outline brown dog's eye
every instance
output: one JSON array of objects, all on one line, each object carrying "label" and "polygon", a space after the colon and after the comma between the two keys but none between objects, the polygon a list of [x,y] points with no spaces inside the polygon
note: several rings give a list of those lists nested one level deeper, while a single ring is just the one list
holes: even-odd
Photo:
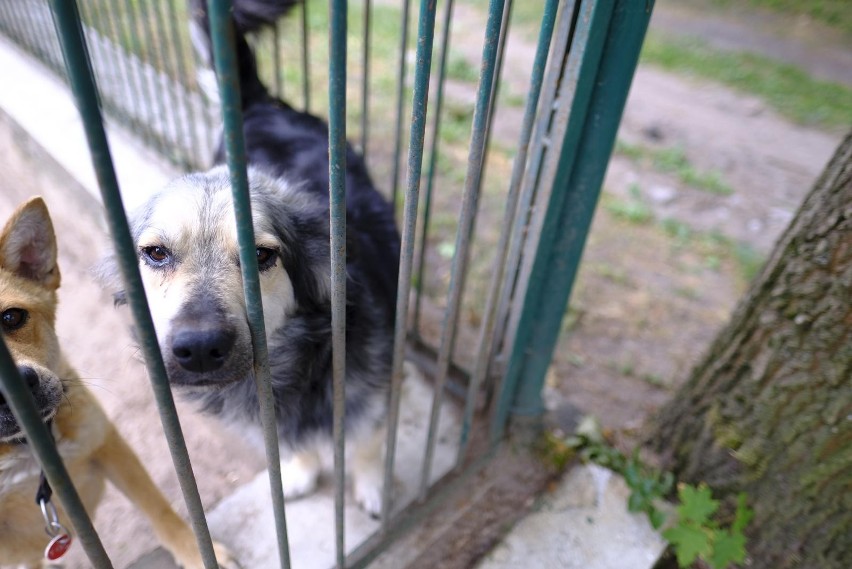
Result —
[{"label": "brown dog's eye", "polygon": [[10,308],[3,312],[0,319],[2,322],[2,326],[5,331],[13,331],[22,327],[26,322],[28,318],[28,313],[26,310],[18,308]]},{"label": "brown dog's eye", "polygon": [[142,248],[143,259],[150,265],[156,267],[161,267],[169,263],[171,259],[171,253],[165,247],[157,246],[151,246]]},{"label": "brown dog's eye", "polygon": [[259,271],[263,271],[271,267],[275,264],[276,256],[276,252],[274,249],[263,247],[257,247],[256,252],[257,262]]}]

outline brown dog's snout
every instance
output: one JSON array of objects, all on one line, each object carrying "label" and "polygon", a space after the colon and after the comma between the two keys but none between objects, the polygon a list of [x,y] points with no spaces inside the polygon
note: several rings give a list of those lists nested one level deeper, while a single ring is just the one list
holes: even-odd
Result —
[{"label": "brown dog's snout", "polygon": [[27,366],[19,366],[19,371],[26,385],[29,389],[31,393],[35,394],[39,386],[39,375],[34,368]]},{"label": "brown dog's snout", "polygon": [[186,329],[178,331],[174,334],[172,341],[172,352],[180,366],[188,371],[200,373],[215,371],[223,366],[234,344],[236,335],[233,330],[226,328],[207,328],[205,329]]}]

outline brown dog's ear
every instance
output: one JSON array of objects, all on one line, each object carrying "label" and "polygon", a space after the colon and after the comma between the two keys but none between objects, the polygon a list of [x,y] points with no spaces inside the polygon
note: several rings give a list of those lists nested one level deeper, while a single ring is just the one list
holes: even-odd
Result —
[{"label": "brown dog's ear", "polygon": [[57,248],[54,230],[46,205],[41,197],[35,197],[22,205],[17,209],[0,233],[0,266],[22,277],[36,282],[50,289],[57,289],[60,283],[60,274],[57,264]]}]

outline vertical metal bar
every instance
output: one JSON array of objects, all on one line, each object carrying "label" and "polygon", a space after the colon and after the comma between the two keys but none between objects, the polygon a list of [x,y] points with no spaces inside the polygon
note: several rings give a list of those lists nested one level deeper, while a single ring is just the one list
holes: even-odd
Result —
[{"label": "vertical metal bar", "polygon": [[474,371],[469,384],[462,424],[457,464],[461,464],[467,453],[476,397],[488,370],[493,340],[498,295],[505,276],[506,256],[512,224],[516,216],[520,187],[524,172],[531,137],[540,95],[558,7],[558,0],[546,0],[543,13],[536,53],[534,58],[530,83],[517,151],[514,160],[500,237],[496,252],[496,264],[489,287],[478,343],[478,350]]},{"label": "vertical metal bar", "polygon": [[447,304],[443,324],[436,371],[435,390],[433,398],[420,487],[420,499],[424,499],[429,486],[429,481],[436,442],[439,414],[457,328],[470,244],[470,232],[474,217],[480,184],[482,158],[485,150],[485,130],[495,69],[498,39],[504,5],[502,0],[490,0],[483,49],[481,72],[474,112],[471,142],[462,205],[456,239],[455,254],[453,259]]},{"label": "vertical metal bar", "polygon": [[216,560],[180,424],[175,407],[138,268],[138,261],[123,206],[98,104],[94,82],[87,63],[76,0],[51,0],[58,32],[73,92],[82,118],[112,237],[116,247],[116,254],[126,288],[128,301],[134,317],[139,342],[145,357],[153,390],[171,454],[206,569],[217,568]]},{"label": "vertical metal bar", "polygon": [[188,59],[183,47],[182,36],[177,27],[179,21],[173,1],[164,2],[168,7],[168,17],[165,18],[168,23],[175,55],[177,73],[180,79],[178,84],[183,86],[182,93],[182,105],[184,109],[187,129],[189,136],[187,142],[192,150],[192,167],[199,167],[206,166],[209,159],[206,155],[202,154],[202,147],[200,143],[197,130],[199,126],[206,125],[207,121],[199,121],[197,110],[191,99],[187,100],[188,85],[182,82],[188,80],[189,76],[186,63]]},{"label": "vertical metal bar", "polygon": [[579,77],[571,113],[554,179],[554,188],[549,200],[525,297],[523,311],[512,350],[504,387],[492,427],[492,438],[500,436],[510,411],[516,417],[537,417],[543,412],[541,389],[558,335],[563,311],[569,297],[618,127],[653,5],[652,0],[641,4],[625,0],[599,1],[589,18],[581,17],[577,28],[589,26],[585,58],[577,67],[567,67],[566,73],[577,73]]},{"label": "vertical metal bar", "polygon": [[[64,465],[47,427],[42,421],[41,417],[5,343],[0,337],[0,391],[10,406],[27,439],[27,445],[31,448],[52,488],[60,500],[91,563],[99,569],[111,569],[112,565]],[[32,508],[39,507],[33,502]],[[15,520],[6,520],[11,523]]]},{"label": "vertical metal bar", "polygon": [[361,153],[365,163],[367,162],[368,148],[368,129],[369,107],[370,52],[371,28],[371,0],[364,0],[363,17],[362,69],[363,71],[361,89],[362,108],[360,125],[361,147]]},{"label": "vertical metal bar", "polygon": [[148,82],[153,88],[152,94],[156,98],[160,112],[156,116],[160,123],[160,129],[156,133],[165,155],[174,159],[175,155],[174,141],[178,138],[175,130],[177,121],[175,116],[176,106],[173,101],[166,101],[171,92],[169,87],[164,88],[160,80],[162,75],[166,73],[166,64],[162,53],[164,45],[162,37],[154,38],[154,29],[160,30],[151,20],[150,13],[152,1],[147,3],[138,3],[138,10],[137,15],[141,24],[141,36],[145,38],[145,52],[148,60],[147,69],[151,72],[144,75],[151,75]]},{"label": "vertical metal bar", "polygon": [[330,0],[329,7],[330,28],[329,41],[330,62],[329,67],[329,197],[331,269],[333,401],[333,428],[334,450],[336,559],[338,568],[343,569],[345,562],[344,509],[345,505],[345,443],[344,434],[345,412],[346,334],[346,157],[346,104],[347,14],[347,0]]},{"label": "vertical metal bar", "polygon": [[392,502],[393,473],[399,417],[402,374],[405,350],[410,280],[412,272],[414,245],[428,101],[428,95],[434,34],[436,3],[432,0],[421,0],[419,16],[410,141],[408,157],[408,177],[403,210],[403,225],[396,311],[394,346],[388,419],[388,427],[384,479],[382,514],[382,532],[388,532]]},{"label": "vertical metal bar", "polygon": [[38,32],[38,36],[45,58],[54,69],[61,70],[61,60],[57,51],[57,45],[53,42],[55,34],[52,24],[52,21],[48,19],[50,15],[49,7],[45,4],[42,4],[43,10],[36,11],[29,9],[28,11],[34,19],[34,24]]},{"label": "vertical metal bar", "polygon": [[310,76],[309,53],[309,18],[308,13],[307,0],[303,0],[302,5],[302,34],[301,38],[302,42],[302,69],[303,81],[302,85],[303,89],[303,100],[305,113],[310,111]]},{"label": "vertical metal bar", "polygon": [[[495,361],[495,352],[497,344],[510,345],[514,337],[514,328],[509,321],[516,285],[523,247],[528,233],[528,217],[537,194],[536,186],[543,153],[550,144],[547,131],[554,109],[557,88],[562,70],[565,55],[568,51],[576,8],[575,0],[571,1],[562,7],[557,24],[556,37],[553,43],[551,61],[545,76],[538,115],[529,147],[527,163],[523,177],[518,207],[511,234],[511,239],[506,264],[506,273],[514,276],[502,289],[497,311],[498,316],[494,340],[495,346],[490,357],[491,366]],[[497,386],[489,386],[489,394],[493,392]],[[498,383],[502,383],[502,374]],[[517,283],[522,287],[524,283]]]},{"label": "vertical metal bar", "polygon": [[424,283],[424,276],[427,241],[431,210],[431,204],[439,147],[441,122],[447,58],[448,58],[454,0],[447,0],[445,7],[443,21],[443,32],[439,59],[438,78],[433,116],[432,135],[429,163],[427,173],[420,238],[420,246],[415,283],[415,303],[412,320],[412,330],[415,336],[419,335],[422,294]]},{"label": "vertical metal bar", "polygon": [[45,45],[44,35],[39,32],[39,27],[32,12],[22,5],[18,4],[17,8],[23,11],[19,17],[26,31],[23,35],[27,44],[34,53],[39,53],[41,58],[46,61],[49,61],[49,51]]},{"label": "vertical metal bar", "polygon": [[[145,22],[144,3],[139,3],[131,0],[127,0],[128,12],[131,16],[128,26],[139,45],[140,51],[137,55],[140,63],[139,68],[140,82],[150,103],[150,108],[155,111],[145,118],[152,122],[167,115],[157,89],[152,83],[151,79],[146,71],[148,67],[154,67],[149,39],[146,29],[150,26]],[[152,143],[163,155],[168,155],[168,149],[163,138],[157,130],[156,125],[146,125],[150,129]]]},{"label": "vertical metal bar", "polygon": [[[127,42],[132,42],[135,36],[131,22],[132,18],[125,2],[106,2],[110,10],[115,6],[116,14],[110,16],[110,22],[114,27],[114,31],[118,45],[123,46],[122,40],[126,31]],[[149,117],[156,113],[152,111],[151,98],[143,93],[143,85],[138,73],[128,68],[127,73],[129,80],[126,84],[130,84],[129,95],[134,97],[143,117]],[[144,142],[150,147],[157,148],[149,128],[144,127],[137,130]],[[133,58],[142,59],[134,54],[128,46],[126,50],[130,56],[128,60],[133,62]],[[122,21],[127,21],[123,26]]]},{"label": "vertical metal bar", "polygon": [[[391,201],[394,212],[396,212],[397,199],[400,171],[400,160],[402,148],[402,140],[405,88],[407,61],[408,30],[410,9],[410,0],[404,0],[403,5],[401,28],[401,36],[399,54],[395,130],[391,186]],[[406,282],[404,288],[399,290],[407,290],[410,284]],[[431,41],[429,51],[429,59],[431,62]],[[434,31],[434,18],[433,16],[432,27]],[[424,1],[421,0],[421,6]]]},{"label": "vertical metal bar", "polygon": [[[108,36],[101,30],[107,26],[102,5],[94,6],[88,6],[84,4],[81,10],[86,18],[92,22],[89,27],[96,35],[99,40],[96,49],[97,54],[95,58],[96,62],[92,62],[93,73],[97,82],[99,74],[103,74],[102,68],[109,70],[114,70],[120,67],[116,62],[115,54],[114,50],[108,49],[104,49],[104,43],[108,40]],[[99,91],[100,101],[110,106],[115,111],[119,110],[114,104]]]},{"label": "vertical metal bar", "polygon": [[[497,99],[499,95],[500,82],[504,57],[505,47],[508,40],[509,26],[513,4],[512,0],[505,0],[503,13],[500,27],[495,69],[492,88],[489,100],[485,131],[485,141],[484,145],[485,151],[483,155],[481,167],[481,173],[479,181],[480,187],[477,191],[478,192],[484,179],[486,169],[492,129],[493,118],[495,114],[497,105]],[[473,231],[473,225],[470,230]]]},{"label": "vertical metal bar", "polygon": [[230,16],[232,5],[231,0],[209,0],[210,36],[212,40],[214,61],[222,108],[227,155],[237,227],[240,263],[249,323],[252,335],[255,376],[266,455],[272,502],[278,541],[281,568],[289,568],[290,561],[280,464],[280,458],[274,397],[271,387],[267,345],[256,255],[256,246],[252,218],[243,127],[238,65],[236,57],[234,30]]}]

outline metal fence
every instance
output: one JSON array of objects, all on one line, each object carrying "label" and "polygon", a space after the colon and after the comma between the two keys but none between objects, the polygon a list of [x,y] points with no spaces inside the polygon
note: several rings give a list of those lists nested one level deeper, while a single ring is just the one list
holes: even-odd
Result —
[{"label": "metal fence", "polygon": [[[314,1],[301,8],[301,20],[285,23],[255,41],[258,53],[266,51],[265,78],[279,95],[300,99],[304,108],[318,106],[313,82],[318,68],[328,77],[331,249],[344,255],[332,257],[335,404],[336,558],[338,567],[364,566],[427,509],[436,487],[445,487],[482,462],[504,437],[509,419],[539,418],[543,412],[542,387],[591,220],[653,2],[634,0],[544,0],[535,12],[537,38],[519,121],[508,176],[498,176],[496,194],[483,196],[488,162],[495,159],[491,141],[495,125],[503,121],[500,92],[513,0],[489,0],[469,130],[463,175],[455,181],[440,178],[447,137],[446,87],[452,84],[450,37],[455,2],[444,0],[441,26],[436,26],[438,2],[422,0],[417,15],[413,74],[408,68],[410,1],[402,0],[394,8],[401,19],[394,88],[387,102],[391,120],[379,122],[375,102],[375,12],[389,3],[359,3],[357,82],[347,79],[347,39],[353,41],[347,1],[331,0],[328,5],[328,62],[313,56],[311,13],[325,7]],[[140,279],[136,258],[110,156],[100,111],[140,133],[147,143],[186,169],[208,167],[221,124],[225,127],[246,299],[253,332],[257,379],[282,568],[290,564],[272,399],[260,302],[238,91],[224,79],[218,83],[218,97],[206,97],[199,85],[185,25],[188,10],[181,1],[122,2],[117,0],[78,3],[68,0],[4,0],[0,5],[0,30],[69,80],[83,119],[128,297],[171,452],[206,567],[217,567],[211,541]],[[383,512],[379,531],[347,556],[343,528],[343,356],[346,344],[340,319],[345,307],[345,224],[343,168],[348,118],[372,170],[390,177],[389,196],[398,206],[402,239],[388,426]],[[403,365],[407,353],[416,353],[427,369],[434,388],[418,496],[411,504],[393,504],[392,489]],[[65,507],[94,567],[111,566],[4,345],[0,343],[0,388],[19,419],[46,474]],[[448,392],[460,407],[461,424],[455,466],[434,481],[433,465],[440,411]],[[226,0],[209,1],[217,77],[234,77],[235,62]],[[440,191],[450,193],[456,206],[455,241],[435,244],[435,200]],[[503,206],[503,213],[488,221],[497,235],[479,249],[482,201]],[[424,307],[432,303],[441,314],[438,335],[423,330]],[[429,263],[447,272],[446,286],[428,296]],[[287,62],[282,60],[280,45],[287,40],[301,46]],[[464,327],[473,339],[459,355],[456,340]],[[477,307],[476,327],[460,317],[471,304]],[[478,262],[485,252],[484,268],[471,278],[472,255]],[[359,105],[347,107],[347,89],[354,89]],[[435,28],[441,33],[438,55],[433,66]],[[371,138],[375,123],[392,125]],[[398,189],[406,147],[405,183]],[[404,118],[409,98],[412,119]]]}]

